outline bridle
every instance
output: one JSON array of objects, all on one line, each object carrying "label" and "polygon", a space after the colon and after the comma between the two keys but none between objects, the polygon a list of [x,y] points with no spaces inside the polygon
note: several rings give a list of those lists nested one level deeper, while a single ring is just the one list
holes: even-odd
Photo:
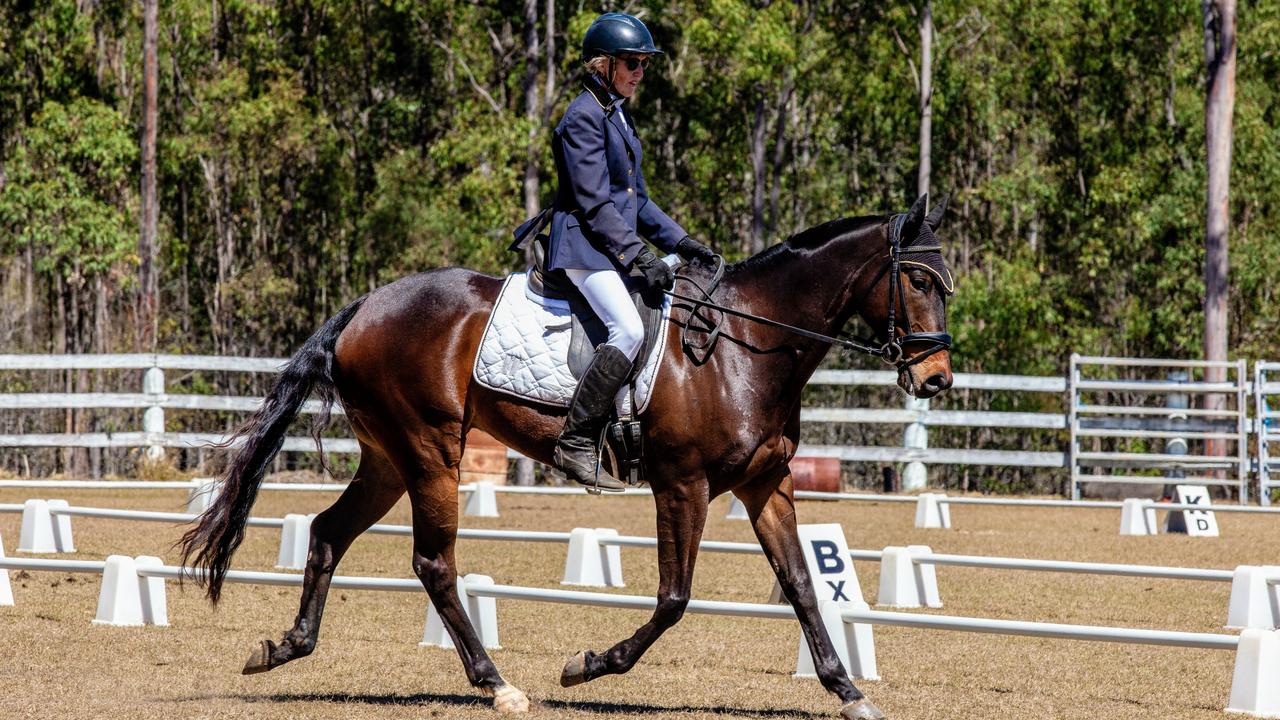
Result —
[{"label": "bridle", "polygon": [[[852,351],[876,357],[895,367],[900,372],[939,352],[950,350],[953,336],[944,332],[912,332],[904,288],[900,280],[902,256],[942,251],[937,243],[902,248],[901,233],[908,215],[899,213],[890,219],[889,254],[861,299],[878,285],[885,273],[889,273],[888,340],[880,344],[874,333],[864,338],[849,336],[833,337],[714,303],[710,298],[723,276],[725,265],[724,257],[717,255],[717,266],[710,281],[704,286],[688,276],[676,276],[676,280],[693,285],[703,297],[695,298],[672,291],[663,291],[669,296],[692,304],[689,319],[681,329],[682,346],[698,364],[705,362],[719,337],[723,318],[713,322],[698,312],[704,308],[739,317]],[[699,344],[689,340],[686,334],[695,318],[705,325],[694,330],[707,333],[707,338]],[[911,343],[929,343],[925,350],[907,360],[904,346]],[[902,335],[897,333],[896,310],[900,306],[906,330]],[[865,270],[860,268],[857,276]]]},{"label": "bridle", "polygon": [[[900,371],[919,363],[936,353],[949,350],[952,344],[952,336],[945,332],[912,332],[904,285],[901,281],[901,258],[904,253],[910,255],[941,252],[941,245],[937,243],[910,246],[903,251],[901,233],[907,219],[907,214],[897,214],[890,219],[889,256],[874,280],[870,284],[862,299],[877,285],[887,271],[889,276],[889,295],[887,317],[887,341],[871,354],[879,357],[888,364],[892,364]],[[906,360],[905,345],[910,343],[927,344],[925,349]],[[897,333],[896,311],[899,307],[901,311],[906,332],[901,335]],[[874,343],[876,339],[873,335],[862,339],[861,343]]]}]

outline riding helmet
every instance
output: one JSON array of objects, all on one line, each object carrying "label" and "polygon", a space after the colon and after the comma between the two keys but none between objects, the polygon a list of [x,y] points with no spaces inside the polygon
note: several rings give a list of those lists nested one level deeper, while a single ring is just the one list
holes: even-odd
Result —
[{"label": "riding helmet", "polygon": [[583,37],[583,60],[589,60],[600,55],[615,56],[622,53],[653,54],[663,53],[654,44],[652,36],[644,23],[632,15],[621,13],[606,13],[599,16],[590,26]]}]

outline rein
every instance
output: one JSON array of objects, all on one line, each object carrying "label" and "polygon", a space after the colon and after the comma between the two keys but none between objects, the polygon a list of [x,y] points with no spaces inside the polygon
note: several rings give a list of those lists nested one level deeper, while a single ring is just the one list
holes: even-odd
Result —
[{"label": "rein", "polygon": [[[877,277],[868,288],[868,293],[888,271],[890,278],[888,313],[888,342],[877,345],[874,335],[864,338],[834,337],[715,303],[710,298],[723,276],[725,265],[724,257],[717,255],[717,266],[712,278],[705,287],[688,276],[677,276],[675,280],[690,283],[701,293],[702,298],[695,298],[670,290],[663,291],[666,295],[692,304],[690,322],[696,317],[706,326],[697,329],[708,333],[708,338],[700,344],[693,343],[686,336],[690,323],[681,328],[682,347],[700,364],[705,362],[719,337],[723,320],[713,322],[699,314],[700,309],[706,308],[745,319],[845,349],[877,357],[901,370],[923,361],[932,355],[951,347],[952,335],[942,332],[910,333],[910,320],[906,303],[905,289],[900,281],[901,253],[901,232],[907,214],[897,214],[890,220],[890,256],[882,266]],[[913,342],[928,342],[930,347],[905,362],[904,345]],[[900,304],[908,333],[897,335],[896,310]],[[910,247],[907,253],[941,252],[941,245]]]}]

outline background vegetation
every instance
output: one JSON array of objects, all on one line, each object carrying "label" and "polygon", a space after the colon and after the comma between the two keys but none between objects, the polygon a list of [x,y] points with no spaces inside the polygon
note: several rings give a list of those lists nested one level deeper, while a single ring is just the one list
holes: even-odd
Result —
[{"label": "background vegetation", "polygon": [[[511,228],[555,188],[547,135],[579,88],[579,38],[598,11],[640,13],[667,54],[650,71],[631,107],[646,149],[646,175],[652,195],[694,235],[738,259],[809,226],[840,216],[901,211],[915,198],[920,111],[915,78],[918,8],[906,2],[690,0],[614,3],[488,0],[168,0],[159,10],[159,352],[286,356],[338,307],[381,283],[430,267],[461,264],[499,275],[521,263],[504,249]],[[955,367],[964,372],[1063,373],[1070,353],[1193,358],[1201,356],[1204,234],[1204,40],[1199,4],[1158,0],[972,0],[934,5],[932,188],[954,195],[942,236],[960,284],[951,309]],[[122,352],[140,349],[137,319],[142,10],[133,0],[13,0],[0,5],[0,346],[3,352]],[[1279,359],[1273,278],[1280,269],[1280,85],[1280,5],[1241,2],[1231,203],[1231,356]],[[88,390],[102,378],[71,373],[27,382]],[[112,422],[108,414],[68,413],[55,421],[86,430]],[[204,390],[229,388],[232,378],[191,377]]]}]

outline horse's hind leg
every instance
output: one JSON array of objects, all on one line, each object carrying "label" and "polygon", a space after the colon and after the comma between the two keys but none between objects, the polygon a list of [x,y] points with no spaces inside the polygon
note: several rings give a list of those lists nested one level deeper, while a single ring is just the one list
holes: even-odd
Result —
[{"label": "horse's hind leg", "polygon": [[505,681],[488,655],[463,608],[457,593],[457,576],[454,553],[458,519],[457,468],[445,468],[431,471],[421,480],[410,485],[413,514],[414,539],[413,568],[423,585],[443,624],[453,641],[471,684],[494,697],[494,708],[503,713],[523,713],[530,708],[525,694]]},{"label": "horse's hind leg", "polygon": [[386,513],[404,493],[404,485],[389,463],[370,447],[362,445],[361,461],[353,480],[331,507],[316,516],[311,523],[311,540],[302,589],[300,608],[293,627],[285,633],[279,645],[266,639],[253,651],[243,669],[244,675],[265,672],[294,659],[307,656],[314,650],[328,589],[337,564],[355,539]]},{"label": "horse's hind leg", "polygon": [[733,491],[744,502],[765,555],[773,568],[786,598],[794,609],[815,660],[815,672],[824,688],[838,696],[843,704],[841,716],[849,720],[883,720],[884,714],[857,689],[849,678],[820,619],[816,597],[804,558],[797,530],[791,478],[788,471],[781,479],[780,483],[756,482]]}]

